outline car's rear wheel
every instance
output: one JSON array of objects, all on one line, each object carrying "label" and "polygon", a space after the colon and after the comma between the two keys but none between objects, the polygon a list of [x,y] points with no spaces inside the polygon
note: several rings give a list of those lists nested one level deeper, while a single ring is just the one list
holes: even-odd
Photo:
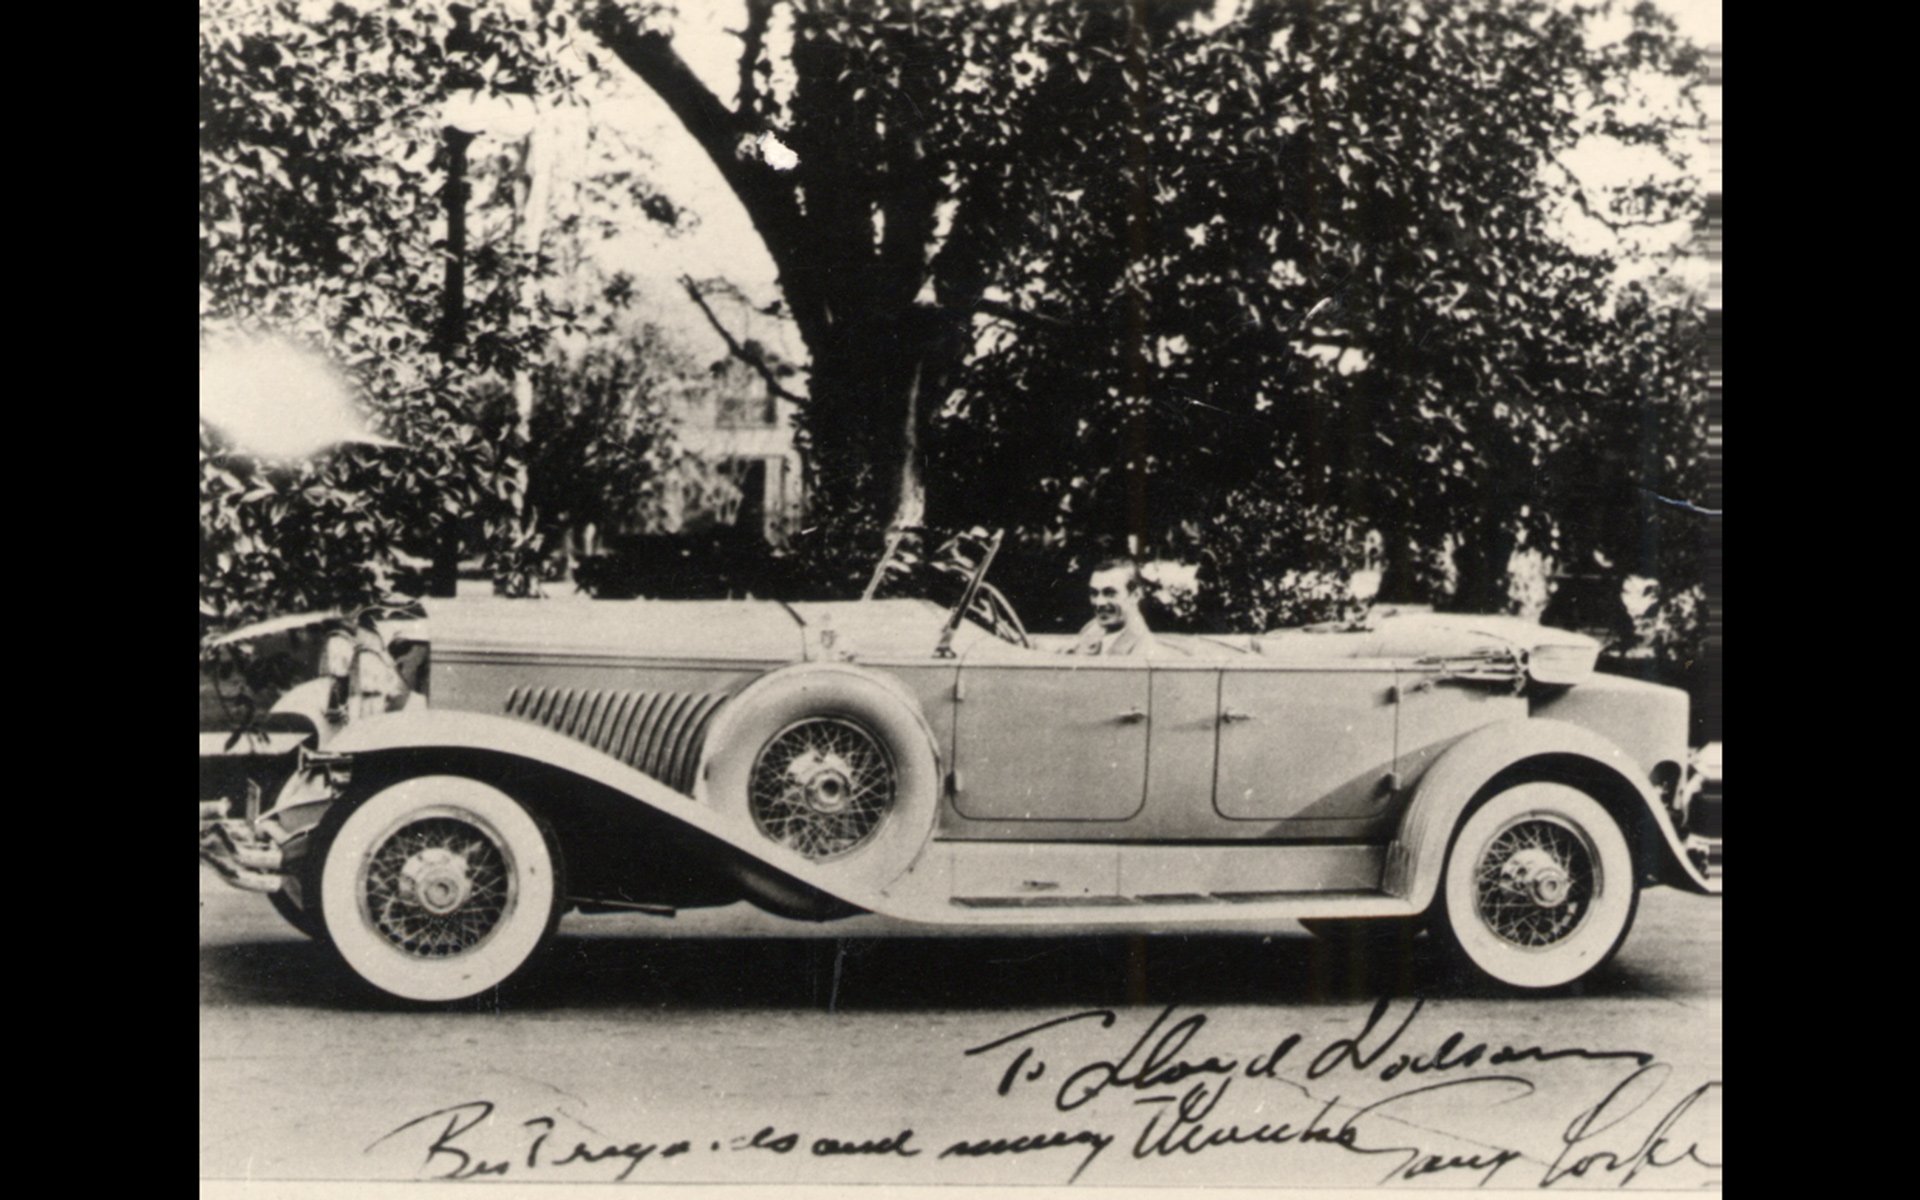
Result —
[{"label": "car's rear wheel", "polygon": [[701,784],[701,797],[716,809],[740,819],[747,835],[770,849],[789,854],[854,893],[884,888],[908,868],[931,834],[937,801],[938,769],[929,738],[906,698],[855,671],[802,670],[770,677],[732,702],[736,707],[709,736],[710,755]]},{"label": "car's rear wheel", "polygon": [[554,837],[542,821],[508,795],[476,780],[453,776],[421,776],[394,783],[351,809],[326,840],[320,879],[320,909],[332,946],[351,969],[369,984],[397,997],[425,1001],[452,1001],[476,995],[505,982],[533,956],[556,925],[564,894],[561,859]]},{"label": "car's rear wheel", "polygon": [[1602,966],[1624,942],[1637,908],[1637,881],[1631,848],[1614,817],[1597,801],[1571,785],[1533,781],[1500,791],[1475,808],[1459,827],[1449,851],[1432,925],[1452,955],[1478,972],[1515,989],[1546,989],[1570,984]]}]

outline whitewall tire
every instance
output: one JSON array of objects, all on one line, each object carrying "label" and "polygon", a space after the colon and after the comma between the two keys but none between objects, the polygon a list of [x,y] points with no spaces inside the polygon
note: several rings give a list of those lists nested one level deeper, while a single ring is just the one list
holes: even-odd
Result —
[{"label": "whitewall tire", "polygon": [[842,884],[856,902],[861,893],[884,889],[907,869],[926,844],[934,825],[941,778],[931,739],[910,700],[851,669],[798,669],[770,676],[732,701],[723,726],[709,735],[710,752],[696,796],[740,822],[741,829],[771,849],[794,855],[821,875]]},{"label": "whitewall tire", "polygon": [[479,994],[504,982],[530,959],[556,925],[563,897],[560,860],[553,838],[541,822],[507,794],[470,778],[424,775],[392,784],[353,808],[327,841],[320,879],[320,907],[330,942],[349,967],[370,985],[395,996],[418,1001],[453,1001]]},{"label": "whitewall tire", "polygon": [[1562,987],[1582,978],[1603,965],[1625,940],[1637,907],[1637,878],[1631,849],[1616,820],[1600,803],[1574,787],[1549,781],[1516,785],[1493,796],[1473,810],[1459,828],[1449,851],[1433,928],[1457,959],[1503,985],[1528,990]]}]

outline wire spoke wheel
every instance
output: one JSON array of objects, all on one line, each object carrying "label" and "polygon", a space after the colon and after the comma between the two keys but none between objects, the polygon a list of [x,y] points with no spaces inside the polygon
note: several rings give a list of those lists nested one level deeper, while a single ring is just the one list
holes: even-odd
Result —
[{"label": "wire spoke wheel", "polygon": [[501,790],[469,777],[419,775],[398,780],[327,819],[338,824],[323,841],[318,893],[320,911],[333,949],[365,982],[398,998],[426,1001],[462,1000],[503,983],[531,959],[556,925],[564,902],[564,867],[558,842],[543,821]]},{"label": "wire spoke wheel", "polygon": [[483,944],[513,905],[512,862],[509,852],[484,824],[452,816],[436,816],[408,823],[386,839],[368,859],[361,894],[367,919],[392,945],[409,955],[425,958],[441,958],[464,953]]},{"label": "wire spoke wheel", "polygon": [[1632,849],[1614,816],[1592,797],[1569,785],[1541,781],[1518,784],[1488,798],[1470,813],[1456,833],[1446,865],[1433,927],[1455,957],[1500,983],[1524,989],[1552,988],[1575,982],[1603,965],[1623,943],[1637,907],[1637,874]]},{"label": "wire spoke wheel", "polygon": [[1595,893],[1596,852],[1588,838],[1577,828],[1549,814],[1531,814],[1502,828],[1481,853],[1475,878],[1475,903],[1481,919],[1494,934],[1518,947],[1533,948],[1549,946],[1571,935],[1585,918]]},{"label": "wire spoke wheel", "polygon": [[895,805],[897,781],[893,761],[880,741],[860,724],[836,717],[804,719],[784,728],[768,742],[754,765],[749,782],[749,809],[756,826],[767,838],[817,862],[850,854],[873,839]]}]

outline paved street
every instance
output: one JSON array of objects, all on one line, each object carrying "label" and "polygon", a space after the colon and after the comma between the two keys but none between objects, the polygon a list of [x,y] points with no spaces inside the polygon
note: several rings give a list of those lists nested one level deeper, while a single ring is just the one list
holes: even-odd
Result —
[{"label": "paved street", "polygon": [[568,917],[549,956],[494,1000],[446,1012],[372,998],[258,898],[233,891],[201,868],[201,1176],[219,1179],[409,1179],[464,1174],[547,1181],[1068,1183],[1159,1184],[1186,1182],[1364,1186],[1372,1183],[1688,1187],[1718,1182],[1720,1150],[1721,900],[1650,890],[1623,954],[1579,995],[1517,1000],[1451,980],[1423,943],[1406,964],[1344,958],[1297,928],[1263,938],[897,939],[821,936],[727,937],[762,918],[730,910],[666,920],[640,916]]}]

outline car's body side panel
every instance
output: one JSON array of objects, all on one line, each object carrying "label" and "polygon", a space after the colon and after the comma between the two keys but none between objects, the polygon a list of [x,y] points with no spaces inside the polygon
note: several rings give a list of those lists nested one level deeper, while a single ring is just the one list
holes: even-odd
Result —
[{"label": "car's body side panel", "polygon": [[1524,695],[1474,682],[1451,681],[1436,673],[1405,662],[1397,672],[1398,688],[1396,769],[1402,783],[1421,778],[1435,762],[1463,736],[1488,725],[1527,718],[1529,705]]},{"label": "car's body side panel", "polygon": [[[815,863],[757,836],[748,821],[685,797],[582,742],[526,722],[482,714],[422,710],[367,718],[344,731],[330,749],[355,761],[384,754],[416,755],[431,763],[450,750],[515,755],[608,786],[784,875],[871,911],[906,922],[1039,928],[1146,924],[1249,927],[1295,915],[1397,915],[1408,911],[1405,901],[1378,892],[1379,847],[1259,847],[1215,860],[1184,847],[1069,847],[1036,870],[1041,849],[1028,845],[974,845],[934,842],[898,880],[883,889],[851,887],[826,864]],[[1067,878],[1098,881],[1088,907],[1063,906],[1065,888],[1024,888],[1026,881],[1062,883]],[[956,879],[987,890],[972,898],[956,890]],[[963,875],[956,875],[956,857],[967,862]],[[836,664],[808,664],[826,670]]]},{"label": "car's body side panel", "polygon": [[1139,813],[1145,800],[1150,702],[1148,673],[1143,666],[1116,660],[1067,660],[1063,663],[962,663],[954,727],[952,803],[961,816],[974,820],[1124,822]]},{"label": "car's body side panel", "polygon": [[1220,675],[1217,666],[1154,662],[1150,663],[1150,707],[1148,773],[1145,807],[1138,822],[1156,838],[1178,839],[1220,836],[1219,822],[1211,804],[1216,761]]},{"label": "car's body side panel", "polygon": [[1395,676],[1391,663],[1355,663],[1324,666],[1228,666],[1222,676],[1213,808],[1229,820],[1308,822],[1364,819],[1380,815],[1391,801],[1395,746]]}]

